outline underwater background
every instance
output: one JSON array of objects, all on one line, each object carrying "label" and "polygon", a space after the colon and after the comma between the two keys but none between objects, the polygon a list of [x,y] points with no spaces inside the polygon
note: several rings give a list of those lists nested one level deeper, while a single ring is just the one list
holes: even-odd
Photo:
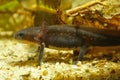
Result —
[{"label": "underwater background", "polygon": [[25,28],[30,27],[36,27],[34,26],[40,27],[43,21],[45,21],[50,25],[59,25],[63,24],[72,25],[83,25],[97,28],[102,29],[110,29],[118,31],[120,30],[120,0],[0,0],[0,80],[120,80],[120,46],[112,47],[90,47],[90,48],[84,58],[83,61],[79,61],[75,66],[73,63],[76,59],[78,55],[74,55],[72,50],[60,50],[45,48],[43,59],[41,66],[38,66],[38,45],[30,42],[26,42],[17,40],[14,39],[14,34],[18,31]]}]

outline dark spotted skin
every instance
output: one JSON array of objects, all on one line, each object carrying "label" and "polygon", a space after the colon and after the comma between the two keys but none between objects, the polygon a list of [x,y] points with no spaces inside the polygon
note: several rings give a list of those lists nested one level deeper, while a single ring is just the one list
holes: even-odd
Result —
[{"label": "dark spotted skin", "polygon": [[47,33],[45,40],[46,45],[49,45],[47,46],[51,45],[57,47],[63,48],[67,48],[80,47],[81,46],[83,41],[81,37],[78,37],[76,31],[78,30],[72,27],[62,26],[56,27],[58,26],[51,27],[53,26],[51,26]]},{"label": "dark spotted skin", "polygon": [[[41,48],[39,59],[40,57],[39,65],[40,65],[42,58],[43,57],[41,57],[44,52],[43,52],[44,50],[44,46],[50,48],[64,48],[73,49],[75,50],[76,48],[81,47],[80,54],[79,52],[78,60],[82,60],[82,58],[86,52],[88,47],[91,46],[116,46],[120,45],[120,31],[111,30],[103,29],[98,29],[89,27],[79,26],[62,25],[56,25],[48,26],[42,25],[42,27],[34,27],[28,28],[21,30],[20,31],[16,33],[14,37],[17,39],[21,40],[25,40],[33,42],[40,44],[42,49]],[[45,44],[45,45],[43,44],[44,42]],[[109,33],[110,31],[110,35]]]}]

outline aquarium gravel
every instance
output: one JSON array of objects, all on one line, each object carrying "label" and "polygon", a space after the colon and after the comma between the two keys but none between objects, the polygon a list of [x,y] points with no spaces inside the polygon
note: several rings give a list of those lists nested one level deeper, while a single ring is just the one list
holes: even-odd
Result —
[{"label": "aquarium gravel", "polygon": [[117,61],[113,61],[104,59],[98,59],[88,60],[80,62],[79,61],[77,65],[73,65],[72,62],[73,62],[72,51],[60,51],[49,49],[46,48],[45,51],[44,58],[41,66],[37,66],[38,51],[37,50],[38,45],[33,44],[29,44],[21,43],[12,39],[1,39],[0,42],[0,80],[120,80],[120,54],[114,54],[118,60]]}]

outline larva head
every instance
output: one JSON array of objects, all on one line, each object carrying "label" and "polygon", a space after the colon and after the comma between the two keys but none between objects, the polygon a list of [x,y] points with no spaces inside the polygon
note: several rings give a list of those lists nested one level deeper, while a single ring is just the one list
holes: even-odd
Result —
[{"label": "larva head", "polygon": [[34,38],[34,37],[38,35],[40,31],[40,27],[33,27],[29,28],[26,28],[21,30],[14,34],[14,38],[18,40],[23,40],[32,42],[36,42]]}]

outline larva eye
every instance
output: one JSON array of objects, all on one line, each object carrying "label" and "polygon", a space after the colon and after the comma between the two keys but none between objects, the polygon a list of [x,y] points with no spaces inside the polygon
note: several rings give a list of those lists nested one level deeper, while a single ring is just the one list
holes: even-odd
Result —
[{"label": "larva eye", "polygon": [[16,33],[14,36],[15,39],[21,39],[25,37],[25,34],[21,33]]},{"label": "larva eye", "polygon": [[19,37],[24,37],[24,35],[25,34],[21,33],[20,32]]}]

